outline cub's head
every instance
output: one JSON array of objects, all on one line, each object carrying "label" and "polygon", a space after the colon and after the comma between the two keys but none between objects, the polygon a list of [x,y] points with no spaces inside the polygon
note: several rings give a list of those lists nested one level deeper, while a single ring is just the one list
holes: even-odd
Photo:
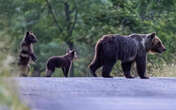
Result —
[{"label": "cub's head", "polygon": [[67,55],[71,58],[71,60],[77,59],[78,58],[77,53],[75,50],[68,50],[66,54]]},{"label": "cub's head", "polygon": [[147,44],[146,44],[148,47],[149,51],[156,53],[164,53],[162,52],[166,51],[166,49],[161,40],[157,37],[155,32],[148,34],[147,35]]},{"label": "cub's head", "polygon": [[37,41],[37,39],[35,35],[31,32],[27,32],[25,37],[24,40],[28,43],[36,43]]}]

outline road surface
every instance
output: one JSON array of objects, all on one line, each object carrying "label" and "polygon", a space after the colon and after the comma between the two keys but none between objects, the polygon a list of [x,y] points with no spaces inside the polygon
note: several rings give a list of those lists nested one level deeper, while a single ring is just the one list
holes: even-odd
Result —
[{"label": "road surface", "polygon": [[21,99],[33,110],[176,110],[176,78],[151,78],[147,80],[138,78],[134,79],[116,78],[93,78],[88,78],[16,78],[19,88]]}]

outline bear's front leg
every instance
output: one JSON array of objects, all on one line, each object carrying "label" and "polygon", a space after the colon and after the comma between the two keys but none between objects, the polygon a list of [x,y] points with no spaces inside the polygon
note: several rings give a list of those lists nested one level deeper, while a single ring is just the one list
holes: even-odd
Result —
[{"label": "bear's front leg", "polygon": [[33,54],[35,53],[31,53],[30,55],[32,60],[35,62],[37,59],[35,55]]},{"label": "bear's front leg", "polygon": [[125,76],[127,78],[133,78],[135,77],[131,76],[130,72],[131,68],[131,66],[133,62],[126,62],[124,63],[125,62],[121,63],[122,68]]},{"label": "bear's front leg", "polygon": [[141,79],[148,79],[150,78],[146,76],[146,54],[145,56],[141,56],[136,58],[136,63],[138,75],[139,75]]},{"label": "bear's front leg", "polygon": [[64,67],[62,67],[62,70],[64,74],[64,77],[68,77],[68,73],[70,68],[71,68],[69,64],[68,66]]}]

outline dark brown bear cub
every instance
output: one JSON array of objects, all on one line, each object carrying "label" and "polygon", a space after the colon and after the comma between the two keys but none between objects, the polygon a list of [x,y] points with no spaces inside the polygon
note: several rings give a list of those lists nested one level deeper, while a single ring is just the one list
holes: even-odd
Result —
[{"label": "dark brown bear cub", "polygon": [[63,71],[65,77],[68,77],[68,75],[70,68],[71,68],[73,59],[77,58],[76,52],[74,50],[70,50],[70,51],[65,54],[67,55],[61,56],[56,56],[50,57],[47,63],[46,68],[46,77],[51,77],[51,76],[55,70],[55,68],[62,68],[62,72]]},{"label": "dark brown bear cub", "polygon": [[93,60],[89,66],[91,72],[95,77],[97,76],[96,73],[95,73],[98,68],[103,67],[102,70],[102,76],[105,77],[113,77],[109,75],[111,74],[110,73],[114,64],[115,64],[117,60],[121,60],[121,64],[124,74],[126,78],[133,78],[130,73],[130,71],[132,63],[136,62],[136,66],[138,74],[142,79],[148,79],[148,77],[146,75],[146,65],[147,53],[151,51],[152,52],[161,53],[165,51],[166,49],[164,45],[162,44],[161,40],[157,37],[155,33],[151,33],[149,34],[133,34],[128,36],[114,35],[105,35],[100,39],[98,41],[95,48],[95,55]]},{"label": "dark brown bear cub", "polygon": [[36,61],[36,56],[34,55],[33,48],[33,43],[36,43],[37,41],[37,39],[35,35],[31,32],[27,32],[24,38],[21,43],[20,47],[21,49],[20,48],[19,60],[18,64],[20,67],[21,74],[19,75],[23,76],[27,76],[27,75],[29,71],[30,63],[31,59],[32,61]]}]

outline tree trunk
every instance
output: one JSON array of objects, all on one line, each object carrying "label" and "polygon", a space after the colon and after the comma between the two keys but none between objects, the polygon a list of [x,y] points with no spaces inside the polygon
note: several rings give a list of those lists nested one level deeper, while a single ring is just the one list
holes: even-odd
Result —
[{"label": "tree trunk", "polygon": [[[76,2],[74,3],[75,7],[72,9],[69,4],[68,1],[64,1],[63,3],[64,3],[65,19],[66,18],[65,20],[66,24],[66,30],[65,30],[67,33],[65,41],[69,47],[70,51],[71,50],[74,48],[74,44],[73,41],[70,40],[71,37],[72,39],[72,33],[75,28],[75,24],[77,23],[77,18],[78,12],[76,4]],[[63,33],[64,30],[65,29],[60,26],[62,25],[59,25],[58,20],[57,22],[56,16],[53,10],[53,8],[49,2],[48,0],[45,0],[46,2],[51,15],[52,15],[52,17],[55,23],[57,28],[59,29],[60,33]],[[74,75],[74,64],[72,64],[72,67],[70,69],[70,76],[73,77]],[[74,17],[71,17],[71,14],[74,13]]]},{"label": "tree trunk", "polygon": [[[74,77],[74,63],[72,61],[72,66],[70,68],[70,77]],[[71,50],[75,47],[74,46],[73,42],[69,41],[68,43],[67,41],[67,45],[68,45],[70,50]]]}]

